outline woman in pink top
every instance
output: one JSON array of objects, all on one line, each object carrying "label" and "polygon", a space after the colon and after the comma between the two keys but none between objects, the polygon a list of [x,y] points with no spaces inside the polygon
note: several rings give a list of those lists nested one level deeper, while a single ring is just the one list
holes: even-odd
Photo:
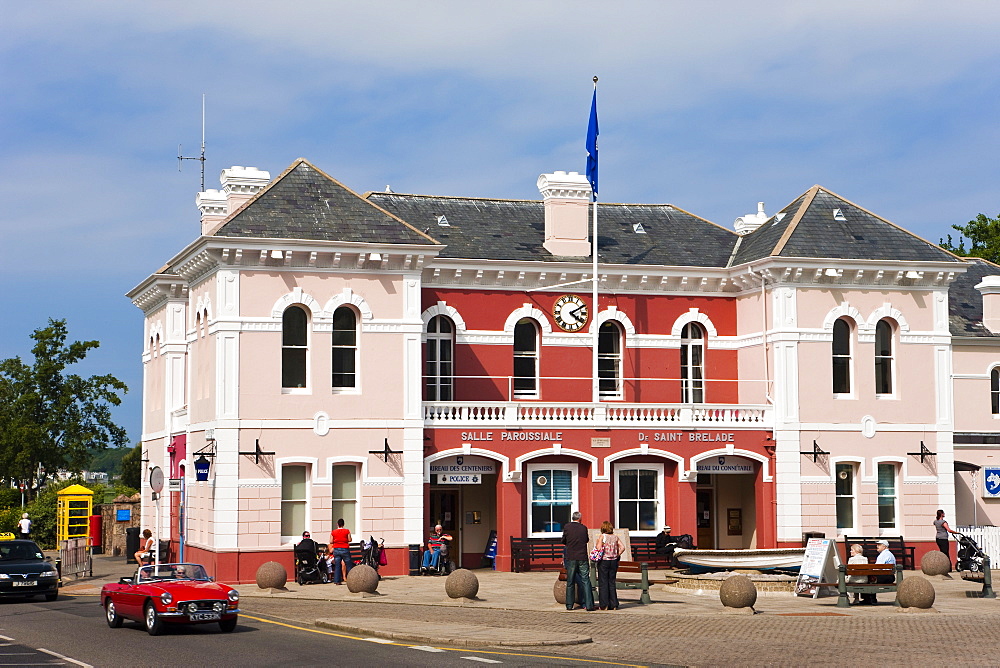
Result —
[{"label": "woman in pink top", "polygon": [[342,584],[353,565],[351,559],[349,546],[352,541],[351,532],[344,527],[345,523],[343,519],[337,519],[337,528],[331,532],[330,542],[330,546],[333,556],[333,569],[334,583],[338,585]]}]

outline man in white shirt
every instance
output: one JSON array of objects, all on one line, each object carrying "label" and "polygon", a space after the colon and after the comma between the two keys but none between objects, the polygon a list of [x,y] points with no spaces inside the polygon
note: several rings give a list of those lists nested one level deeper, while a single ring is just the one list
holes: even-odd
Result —
[{"label": "man in white shirt", "polygon": [[[885,540],[879,540],[876,544],[877,553],[876,564],[890,564],[894,566],[896,563],[895,555],[888,549],[890,544]],[[895,574],[891,575],[882,575],[876,576],[876,584],[893,584],[895,581]],[[864,596],[868,604],[873,605],[877,604],[877,595],[873,594],[868,594]]]},{"label": "man in white shirt", "polygon": [[19,538],[26,539],[30,539],[30,534],[32,522],[29,518],[28,513],[22,513],[22,519],[18,522],[19,534]]}]

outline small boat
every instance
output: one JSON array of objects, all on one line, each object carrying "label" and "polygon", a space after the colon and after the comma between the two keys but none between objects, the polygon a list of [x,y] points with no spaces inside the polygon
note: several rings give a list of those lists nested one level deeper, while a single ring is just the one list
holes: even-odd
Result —
[{"label": "small boat", "polygon": [[805,547],[791,548],[748,549],[724,550],[676,549],[673,554],[677,562],[700,572],[711,570],[734,570],[738,569],[757,570],[797,570],[801,567],[805,553]]}]

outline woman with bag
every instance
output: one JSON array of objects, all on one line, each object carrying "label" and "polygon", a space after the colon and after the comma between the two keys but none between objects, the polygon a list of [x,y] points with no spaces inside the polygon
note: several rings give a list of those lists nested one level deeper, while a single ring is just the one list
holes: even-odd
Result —
[{"label": "woman with bag", "polygon": [[616,585],[616,578],[620,555],[624,550],[624,546],[620,538],[614,534],[614,526],[608,521],[604,521],[601,526],[601,531],[591,555],[591,559],[597,561],[599,606],[600,610],[617,610],[619,606]]}]

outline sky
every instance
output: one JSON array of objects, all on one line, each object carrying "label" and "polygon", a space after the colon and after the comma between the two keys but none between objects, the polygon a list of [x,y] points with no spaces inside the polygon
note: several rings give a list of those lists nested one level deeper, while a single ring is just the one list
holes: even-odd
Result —
[{"label": "sky", "polygon": [[978,214],[1000,212],[1000,39],[1000,2],[970,1],[655,2],[450,2],[231,1],[139,3],[128,1],[26,3],[1,0],[0,37],[0,357],[30,357],[31,332],[52,318],[67,319],[71,339],[101,341],[76,373],[113,373],[132,388],[114,415],[135,443],[141,438],[142,314],[124,295],[199,235],[199,162],[176,159],[200,154],[202,94],[206,100],[206,187],[217,189],[220,170],[235,165],[259,167],[276,176],[301,156],[358,192],[386,189],[401,193],[538,199],[537,176],[555,170],[584,171],[586,129],[595,74],[599,79],[601,201],[672,204],[727,227],[762,201],[771,215],[816,183],[934,242]]}]

